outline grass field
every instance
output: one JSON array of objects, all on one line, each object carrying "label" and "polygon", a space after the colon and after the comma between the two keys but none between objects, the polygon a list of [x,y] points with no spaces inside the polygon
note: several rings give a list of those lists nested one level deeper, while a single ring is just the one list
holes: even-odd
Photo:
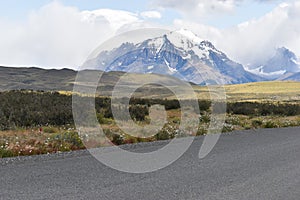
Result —
[{"label": "grass field", "polygon": [[[284,81],[271,81],[269,82],[263,82],[240,84],[233,85],[215,86],[202,86],[192,85],[193,88],[198,99],[211,99],[214,95],[215,88],[219,88],[218,90],[223,90],[227,101],[300,101],[300,82]],[[165,98],[172,99],[176,98],[173,93],[169,90],[161,86],[155,85],[150,85],[139,88],[133,95],[138,98]],[[104,88],[103,86],[98,93],[101,96],[105,96],[111,94],[111,90],[113,86]],[[60,91],[61,94],[73,95],[71,91]],[[185,99],[189,99],[193,97],[192,94],[185,95]],[[124,91],[128,90],[131,86],[124,86]],[[175,90],[177,86],[169,87]]]},{"label": "grass field", "polygon": [[[300,82],[282,81],[271,81],[269,82],[264,82],[250,83],[234,85],[225,85],[224,87],[226,94],[226,99],[229,101],[300,101]],[[197,92],[199,99],[205,99],[209,98],[209,91],[208,87],[200,86],[194,86],[194,90]]]},{"label": "grass field", "polygon": [[266,100],[285,101],[289,101],[300,100],[300,82],[281,81],[273,82],[275,81],[271,82],[267,82],[251,83],[236,85],[229,85],[225,86],[225,89],[227,94],[227,98],[231,100]]}]

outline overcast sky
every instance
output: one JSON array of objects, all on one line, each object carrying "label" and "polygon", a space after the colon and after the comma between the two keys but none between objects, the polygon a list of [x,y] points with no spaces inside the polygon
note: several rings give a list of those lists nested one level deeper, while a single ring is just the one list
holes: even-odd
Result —
[{"label": "overcast sky", "polygon": [[129,30],[144,27],[166,27],[173,30],[184,28],[189,29],[202,38],[209,40],[214,43],[217,48],[225,52],[232,59],[245,65],[251,63],[262,60],[272,54],[275,48],[285,46],[300,56],[300,1],[265,0],[168,0],[69,0],[8,0],[0,2],[0,66],[35,66],[47,68],[60,68],[67,67],[75,69],[82,64],[91,52],[104,41],[116,34]]}]

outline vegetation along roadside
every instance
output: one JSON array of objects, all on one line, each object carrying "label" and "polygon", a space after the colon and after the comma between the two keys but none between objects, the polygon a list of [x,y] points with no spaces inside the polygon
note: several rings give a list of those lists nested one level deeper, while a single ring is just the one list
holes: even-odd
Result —
[{"label": "vegetation along roadside", "polygon": [[[72,113],[72,96],[56,92],[33,91],[21,90],[0,92],[0,157],[5,157],[29,155],[43,154],[75,150],[84,149],[85,147],[80,136],[75,128]],[[149,125],[149,106],[159,104],[164,106],[167,112],[167,122],[161,130],[155,135],[147,138],[139,137],[135,137],[125,133],[117,126],[112,114],[111,105],[111,99],[107,97],[97,97],[95,100],[95,107],[98,121],[102,126],[107,137],[116,145],[141,142],[149,142],[159,140],[165,140],[184,135],[179,129],[181,112],[179,102],[172,99],[146,99],[134,98],[130,99],[129,111],[132,119],[141,126]],[[227,112],[223,132],[257,128],[274,128],[281,127],[300,126],[300,106],[299,101],[292,101],[281,102],[271,101],[231,101],[227,103]],[[211,106],[211,102],[207,100],[199,100],[200,114],[198,131],[192,135],[202,135],[206,134],[210,122]],[[98,146],[104,146],[109,145],[101,142]],[[84,98],[92,98],[90,97],[81,97]]]}]

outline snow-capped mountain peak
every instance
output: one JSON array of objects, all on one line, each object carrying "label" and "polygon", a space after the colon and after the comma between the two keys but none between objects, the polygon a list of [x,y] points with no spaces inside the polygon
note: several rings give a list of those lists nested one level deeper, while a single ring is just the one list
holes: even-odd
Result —
[{"label": "snow-capped mountain peak", "polygon": [[176,47],[180,49],[186,50],[190,50],[191,49],[195,46],[199,46],[199,44],[204,40],[192,32],[185,29],[181,29],[179,30],[173,31],[166,34],[166,36],[171,43]]},{"label": "snow-capped mountain peak", "polygon": [[181,29],[176,31],[175,32],[177,33],[184,36],[190,40],[195,43],[199,43],[198,44],[202,41],[203,41],[203,39],[199,37],[191,31],[190,31],[186,29]]},{"label": "snow-capped mountain peak", "polygon": [[198,84],[204,84],[207,80],[208,82],[231,83],[240,83],[260,80],[260,78],[244,70],[243,66],[229,59],[224,53],[220,51],[210,42],[201,38],[189,31],[182,29],[178,31],[174,31],[158,37],[148,39],[139,43],[129,43],[125,41],[122,45],[110,51],[102,52],[93,60],[89,61],[86,63],[86,68],[90,68],[87,65],[95,66],[99,69],[107,71],[122,71],[138,73],[154,73],[174,76],[181,79]]},{"label": "snow-capped mountain peak", "polygon": [[277,48],[273,56],[264,63],[263,64],[259,64],[255,66],[249,67],[248,71],[266,77],[273,79],[279,78],[280,77],[285,74],[290,73],[296,73],[300,71],[300,60],[293,52],[288,49],[284,47],[280,47],[282,48]]}]

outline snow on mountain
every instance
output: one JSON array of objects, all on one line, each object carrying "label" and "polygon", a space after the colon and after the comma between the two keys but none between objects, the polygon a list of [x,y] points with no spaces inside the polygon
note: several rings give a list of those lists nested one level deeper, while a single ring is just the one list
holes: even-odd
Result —
[{"label": "snow on mountain", "polygon": [[196,35],[192,32],[188,30],[184,29],[179,29],[181,30],[175,31],[181,35],[185,36],[187,38],[193,42],[197,44],[201,42],[202,41],[204,40],[202,39]]},{"label": "snow on mountain", "polygon": [[266,63],[255,66],[253,66],[247,69],[247,70],[251,72],[271,79],[275,79],[279,78],[284,75],[290,73],[296,73],[300,71],[300,61],[295,54],[288,49],[284,47],[280,48],[278,48],[275,53]]},{"label": "snow on mountain", "polygon": [[283,75],[288,71],[286,70],[282,70],[270,72],[268,73],[264,71],[264,66],[261,66],[254,69],[251,69],[247,68],[248,71],[252,73],[262,75],[260,76],[270,77],[274,77]]},{"label": "snow on mountain", "polygon": [[210,42],[202,39],[188,30],[181,29],[181,30],[170,32],[157,38],[150,38],[140,43],[135,44],[124,41],[122,45],[110,51],[101,52],[96,58],[85,63],[85,67],[96,66],[97,69],[108,71],[121,71],[139,73],[154,73],[166,75],[171,75],[180,79],[198,84],[216,83],[223,84],[227,84],[251,82],[260,81],[264,79],[245,70],[242,65],[231,60],[222,52],[215,48],[215,46]]}]

